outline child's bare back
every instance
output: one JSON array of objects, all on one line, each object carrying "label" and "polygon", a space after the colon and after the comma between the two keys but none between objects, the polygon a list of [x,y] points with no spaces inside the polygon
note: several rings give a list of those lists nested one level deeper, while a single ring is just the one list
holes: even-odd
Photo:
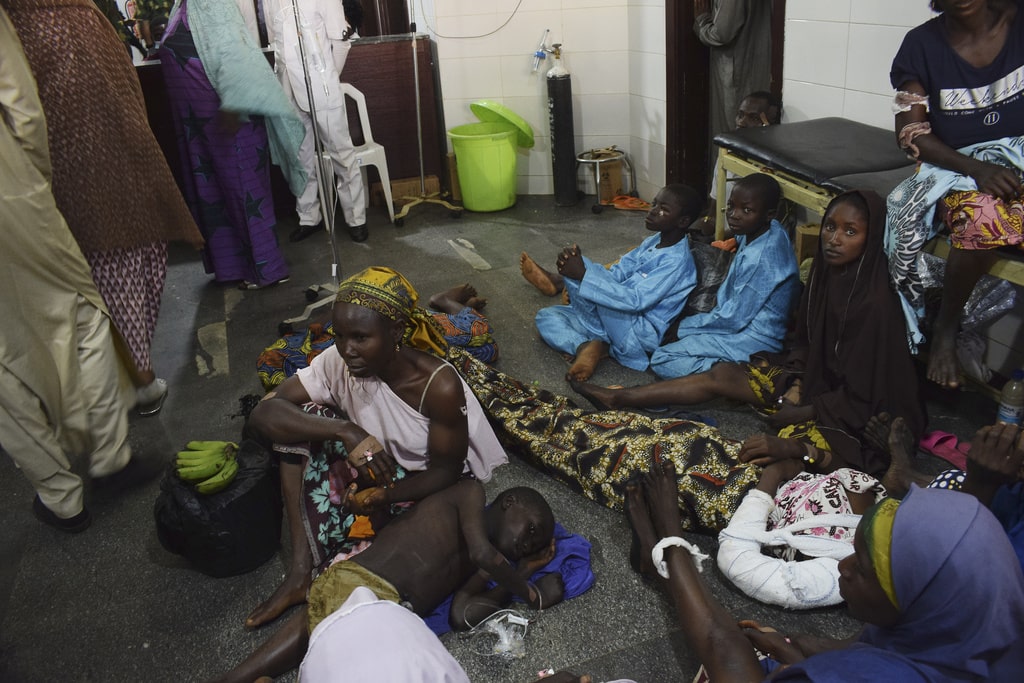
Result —
[{"label": "child's bare back", "polygon": [[351,560],[390,582],[419,615],[428,614],[442,601],[466,582],[477,569],[472,561],[467,536],[472,535],[479,544],[479,533],[486,542],[484,522],[484,490],[478,481],[466,479],[425,499],[383,528],[370,547]]}]

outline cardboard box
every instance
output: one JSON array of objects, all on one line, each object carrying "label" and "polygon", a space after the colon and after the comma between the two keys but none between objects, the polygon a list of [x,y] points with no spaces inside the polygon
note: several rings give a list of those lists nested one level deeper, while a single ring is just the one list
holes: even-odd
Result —
[{"label": "cardboard box", "polygon": [[610,203],[615,196],[626,194],[627,191],[623,189],[623,182],[622,163],[620,159],[614,161],[602,162],[599,167],[598,190],[598,201],[602,203]]},{"label": "cardboard box", "polygon": [[462,199],[460,186],[457,171],[457,162],[454,153],[449,152],[447,155],[447,171],[450,191],[451,195],[450,199],[453,201],[461,201]]},{"label": "cardboard box", "polygon": [[[626,194],[629,190],[623,187],[623,172],[622,153],[615,145],[607,148],[590,150],[581,156],[591,161],[595,175],[597,190],[598,201],[602,203],[610,203],[615,196]],[[592,161],[607,159],[598,164]]]}]

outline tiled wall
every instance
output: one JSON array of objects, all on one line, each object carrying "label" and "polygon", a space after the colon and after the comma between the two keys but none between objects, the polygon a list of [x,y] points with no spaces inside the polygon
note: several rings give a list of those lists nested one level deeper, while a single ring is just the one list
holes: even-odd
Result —
[{"label": "tiled wall", "polygon": [[576,151],[615,144],[630,153],[637,168],[641,196],[652,196],[664,177],[664,147],[665,129],[664,0],[521,0],[435,0],[417,5],[419,31],[432,33],[437,44],[446,127],[476,121],[468,105],[477,99],[492,99],[509,107],[533,125],[536,147],[519,155],[517,192],[524,194],[548,194],[553,192],[545,71],[553,64],[549,57],[537,73],[531,73],[531,57],[545,29],[550,29],[549,43],[563,43],[565,51],[564,64],[572,75]]},{"label": "tiled wall", "polygon": [[934,16],[927,0],[788,0],[785,27],[783,100],[785,121],[797,121],[828,116],[840,116],[888,129],[894,124],[891,109],[892,91],[889,81],[890,64],[907,30]]}]

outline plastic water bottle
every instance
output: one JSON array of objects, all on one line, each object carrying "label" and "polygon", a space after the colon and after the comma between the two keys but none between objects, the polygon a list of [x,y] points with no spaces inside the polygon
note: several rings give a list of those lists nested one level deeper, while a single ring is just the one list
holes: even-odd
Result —
[{"label": "plastic water bottle", "polygon": [[997,422],[1021,426],[1024,415],[1024,370],[1018,369],[1013,371],[1010,379],[1004,386],[1001,392],[997,418]]}]

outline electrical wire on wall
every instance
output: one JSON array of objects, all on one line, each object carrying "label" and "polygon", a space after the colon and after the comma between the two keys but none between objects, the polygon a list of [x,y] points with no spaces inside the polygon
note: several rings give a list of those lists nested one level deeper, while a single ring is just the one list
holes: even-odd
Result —
[{"label": "electrical wire on wall", "polygon": [[431,34],[437,37],[448,39],[472,39],[486,37],[493,35],[508,25],[518,12],[522,4],[523,0],[519,0],[511,12],[507,19],[494,29],[485,33],[474,35],[449,35],[441,34],[431,25],[427,19],[427,14],[423,5],[423,0],[419,0],[420,14],[425,25]]}]

